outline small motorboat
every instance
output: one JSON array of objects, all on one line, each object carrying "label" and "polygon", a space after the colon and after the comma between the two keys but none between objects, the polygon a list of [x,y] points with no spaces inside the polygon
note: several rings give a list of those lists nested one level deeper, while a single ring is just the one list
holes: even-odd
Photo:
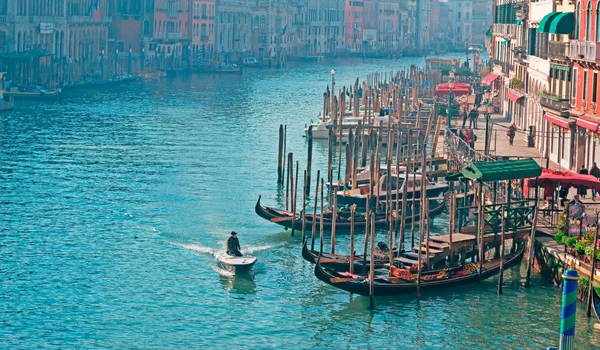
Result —
[{"label": "small motorboat", "polygon": [[219,266],[235,274],[245,273],[249,272],[252,267],[256,262],[257,258],[251,255],[237,256],[231,256],[225,253],[217,255],[217,259]]}]

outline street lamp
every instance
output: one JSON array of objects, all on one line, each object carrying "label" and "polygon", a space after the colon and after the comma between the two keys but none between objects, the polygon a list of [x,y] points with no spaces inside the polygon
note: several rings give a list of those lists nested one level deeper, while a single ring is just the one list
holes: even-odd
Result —
[{"label": "street lamp", "polygon": [[118,73],[118,57],[119,51],[117,46],[115,53],[115,77]]},{"label": "street lamp", "polygon": [[451,112],[453,100],[453,95],[452,91],[454,87],[455,81],[455,69],[454,67],[450,70],[449,75],[449,79],[448,83],[449,91],[449,101],[448,106],[447,121],[448,125],[447,127],[449,131],[451,128]]},{"label": "street lamp", "polygon": [[335,92],[335,81],[334,74],[335,76],[335,71],[333,68],[331,71],[332,81],[331,86],[332,86],[331,90],[331,94],[330,111],[330,116],[333,115],[333,107]]}]

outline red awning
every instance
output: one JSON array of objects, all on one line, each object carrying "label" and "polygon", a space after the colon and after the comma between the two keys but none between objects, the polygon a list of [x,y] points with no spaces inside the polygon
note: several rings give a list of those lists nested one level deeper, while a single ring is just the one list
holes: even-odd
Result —
[{"label": "red awning", "polygon": [[555,117],[548,114],[545,115],[545,120],[548,121],[553,124],[564,128],[567,129],[569,128],[569,120],[561,117]]},{"label": "red awning", "polygon": [[516,103],[519,99],[524,97],[525,96],[521,93],[511,89],[509,89],[508,92],[508,99]]},{"label": "red awning", "polygon": [[[584,186],[588,188],[593,188],[600,191],[600,181],[595,177],[591,175],[586,175],[565,171],[559,171],[543,168],[542,173],[538,178],[538,187],[555,187],[559,184],[563,187],[573,187]],[[528,180],[529,186],[535,186],[536,178],[531,178]]]},{"label": "red awning", "polygon": [[[454,96],[470,94],[471,90],[471,88],[470,84],[462,83],[455,83],[453,89],[452,87],[452,92]],[[440,96],[445,95],[449,95],[450,90],[449,85],[448,83],[444,83],[436,86],[435,95]]]},{"label": "red awning", "polygon": [[500,76],[493,74],[489,74],[482,78],[481,81],[482,84],[490,85]]},{"label": "red awning", "polygon": [[584,119],[578,118],[577,117],[576,125],[594,132],[598,132],[597,131],[599,123],[600,122],[596,122]]}]

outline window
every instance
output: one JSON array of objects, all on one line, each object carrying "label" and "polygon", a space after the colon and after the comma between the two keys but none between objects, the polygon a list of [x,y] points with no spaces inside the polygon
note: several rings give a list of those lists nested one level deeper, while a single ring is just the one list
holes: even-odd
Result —
[{"label": "window", "polygon": [[600,3],[599,3],[595,12],[596,18],[596,30],[595,41],[598,42],[600,41]]},{"label": "window", "polygon": [[572,87],[572,98],[576,98],[577,88],[577,78],[578,70],[576,69],[573,70]]},{"label": "window", "polygon": [[583,100],[586,100],[587,98],[588,76],[588,72],[586,71],[584,71],[583,78]]},{"label": "window", "polygon": [[598,73],[596,72],[594,72],[593,77],[592,96],[592,102],[595,103],[597,99],[597,89],[598,77]]},{"label": "window", "polygon": [[591,0],[590,2],[589,0],[586,15],[587,13],[586,24],[586,41],[588,41],[590,40],[591,28],[591,13],[592,15],[591,6]]}]

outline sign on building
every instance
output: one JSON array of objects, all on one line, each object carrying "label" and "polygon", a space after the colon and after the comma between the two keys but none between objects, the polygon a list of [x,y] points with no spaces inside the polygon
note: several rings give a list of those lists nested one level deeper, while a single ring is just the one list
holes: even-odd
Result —
[{"label": "sign on building", "polygon": [[54,24],[52,23],[40,23],[40,34],[52,34],[54,31]]}]

